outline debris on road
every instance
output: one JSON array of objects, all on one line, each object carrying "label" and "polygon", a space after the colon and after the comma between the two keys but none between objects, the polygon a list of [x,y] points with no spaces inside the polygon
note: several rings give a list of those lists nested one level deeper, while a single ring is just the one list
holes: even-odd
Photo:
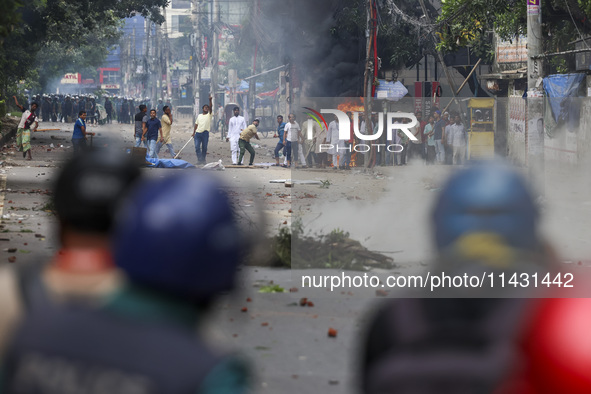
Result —
[{"label": "debris on road", "polygon": [[338,332],[337,330],[333,328],[329,328],[328,331],[328,336],[331,337],[337,337]]},{"label": "debris on road", "polygon": [[275,285],[262,286],[259,290],[259,293],[281,293],[285,292],[284,288],[283,288],[280,286],[275,284]]}]

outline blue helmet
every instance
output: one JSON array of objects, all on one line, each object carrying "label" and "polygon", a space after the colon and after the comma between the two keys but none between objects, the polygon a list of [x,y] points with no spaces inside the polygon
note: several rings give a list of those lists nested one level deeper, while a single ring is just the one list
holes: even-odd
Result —
[{"label": "blue helmet", "polygon": [[470,167],[459,171],[450,178],[444,187],[434,208],[433,215],[436,247],[442,250],[453,244],[459,237],[472,233],[493,233],[501,237],[506,244],[519,249],[532,250],[541,245],[537,234],[538,210],[534,203],[533,197],[523,177],[518,174],[514,168],[498,163],[478,163]]},{"label": "blue helmet", "polygon": [[129,195],[122,207],[114,232],[114,254],[116,263],[127,275],[131,282],[193,301],[206,301],[217,293],[229,290],[233,287],[236,270],[240,262],[242,241],[241,234],[228,194],[224,190],[221,183],[211,176],[204,174],[191,174],[183,173],[159,179],[152,179],[143,183]]}]

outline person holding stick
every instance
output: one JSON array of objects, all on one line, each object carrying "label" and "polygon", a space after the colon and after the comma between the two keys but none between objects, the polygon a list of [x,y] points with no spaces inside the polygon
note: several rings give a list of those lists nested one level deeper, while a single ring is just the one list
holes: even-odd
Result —
[{"label": "person holding stick", "polygon": [[250,153],[250,157],[249,166],[253,165],[255,155],[255,151],[250,143],[250,139],[253,137],[260,140],[257,133],[257,129],[260,122],[259,118],[255,118],[252,124],[250,125],[240,133],[239,145],[240,149],[240,155],[238,161],[238,165],[242,165],[242,161],[246,150]]}]

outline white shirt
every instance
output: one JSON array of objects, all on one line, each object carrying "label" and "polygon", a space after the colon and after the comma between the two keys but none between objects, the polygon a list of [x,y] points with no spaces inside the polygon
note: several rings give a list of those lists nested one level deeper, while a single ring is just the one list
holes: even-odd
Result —
[{"label": "white shirt", "polygon": [[337,154],[337,146],[344,147],[344,141],[339,140],[339,124],[334,120],[329,123],[326,139],[326,143],[333,146],[325,152],[331,155]]},{"label": "white shirt", "polygon": [[366,133],[366,125],[365,120],[362,120],[359,129],[360,134],[361,134],[365,135]]},{"label": "white shirt", "polygon": [[239,115],[240,116],[234,116],[229,120],[228,127],[228,138],[233,139],[238,139],[240,136],[241,131],[247,127],[246,124],[245,119],[244,117]]},{"label": "white shirt", "polygon": [[464,128],[463,124],[452,124],[454,125],[450,126],[450,130],[452,135],[452,145],[456,147],[461,147],[466,145],[466,137]]},{"label": "white shirt", "polygon": [[285,129],[286,137],[286,141],[295,142],[299,141],[298,140],[300,128],[299,124],[295,120],[293,124],[289,122],[286,125],[284,131]]},{"label": "white shirt", "polygon": [[446,142],[448,145],[452,145],[453,137],[452,126],[456,124],[452,124],[445,127],[445,134]]},{"label": "white shirt", "polygon": [[[23,112],[21,119],[18,125],[19,130],[20,128],[25,128],[25,123],[28,117],[30,116],[31,112],[31,111],[27,109],[25,112]],[[35,118],[36,120],[38,119],[36,118]]]}]

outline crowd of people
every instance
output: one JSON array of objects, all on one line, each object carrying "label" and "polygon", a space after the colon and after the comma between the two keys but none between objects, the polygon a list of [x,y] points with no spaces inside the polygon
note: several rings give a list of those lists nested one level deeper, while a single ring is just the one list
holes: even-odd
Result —
[{"label": "crowd of people", "polygon": [[[310,117],[301,125],[297,122],[295,114],[289,114],[287,123],[281,114],[277,118],[277,129],[275,135],[279,140],[274,152],[275,166],[296,167],[299,160],[299,167],[331,168],[349,170],[353,164],[358,166],[364,164],[368,159],[373,165],[390,166],[404,166],[411,160],[420,160],[427,164],[463,164],[466,159],[466,131],[459,115],[446,112],[442,115],[438,109],[425,122],[420,111],[416,113],[417,123],[408,129],[416,139],[411,140],[409,136],[400,129],[393,133],[391,140],[387,139],[387,135],[384,131],[380,139],[372,142],[373,153],[366,143],[362,148],[357,146],[364,142],[355,135],[354,128],[364,135],[379,133],[378,113],[372,115],[372,129],[371,134],[362,113],[355,115],[351,112],[346,112],[350,122],[349,139],[341,139],[339,135],[339,121],[337,116],[328,124],[328,128]],[[394,124],[410,123],[410,119],[393,118]],[[307,131],[310,127],[313,131],[313,138],[308,140]],[[279,162],[279,153],[283,153],[284,163]],[[353,124],[357,118],[357,126]]]},{"label": "crowd of people", "polygon": [[[300,126],[294,113],[289,114],[287,123],[282,115],[278,115],[275,137],[279,139],[274,152],[275,166],[298,167],[313,167],[349,170],[353,166],[364,165],[368,160],[371,165],[388,166],[403,166],[413,160],[420,160],[428,165],[439,164],[463,164],[467,157],[467,132],[459,114],[442,113],[436,109],[424,120],[421,112],[416,112],[417,123],[408,129],[415,139],[397,128],[388,140],[386,132],[374,143],[381,146],[366,150],[357,148],[363,142],[354,134],[354,129],[365,135],[381,133],[378,114],[372,114],[371,127],[367,127],[363,113],[346,112],[350,122],[349,139],[341,139],[339,135],[339,121],[337,116],[326,126],[309,117]],[[85,112],[85,122],[92,124],[99,120],[109,123],[115,120],[124,124],[134,123],[135,146],[139,147],[143,142],[150,158],[158,158],[159,151],[165,145],[172,158],[176,158],[170,135],[173,119],[170,100],[152,103],[148,100],[137,100],[120,97],[104,97],[104,115],[100,116],[95,96],[76,96],[42,95],[40,107],[38,101],[33,102],[39,117],[46,121],[80,122],[80,113]],[[223,119],[223,110],[216,114],[217,122],[213,121],[212,102],[211,96],[209,103],[204,105],[194,124],[193,135],[198,166],[206,163],[210,132],[215,131],[221,121],[227,123],[227,135],[226,142],[230,142],[230,155],[232,164],[241,165],[245,150],[252,156],[249,164],[253,164],[255,152],[250,143],[251,138],[259,138],[255,131],[261,121],[256,119],[248,124],[239,107],[233,108],[233,116],[227,120]],[[394,125],[409,123],[411,119],[393,118]],[[241,133],[254,124],[255,129],[243,137]],[[310,127],[313,131],[313,138],[308,140],[307,131]],[[280,152],[283,157],[283,163],[278,162]],[[20,139],[23,152],[28,151]],[[26,133],[21,135],[27,141]]]},{"label": "crowd of people", "polygon": [[159,118],[163,113],[163,108],[165,105],[172,106],[170,99],[160,99],[156,102],[152,103],[148,97],[142,99],[112,95],[104,95],[101,97],[91,94],[40,94],[25,98],[24,106],[28,108],[33,103],[37,104],[36,114],[42,122],[58,122],[71,123],[75,122],[80,111],[85,111],[87,115],[88,123],[95,124],[99,122],[104,123],[112,123],[114,120],[120,123],[129,124],[133,123],[133,116],[137,111],[140,105],[145,105],[149,108],[155,108]]}]

